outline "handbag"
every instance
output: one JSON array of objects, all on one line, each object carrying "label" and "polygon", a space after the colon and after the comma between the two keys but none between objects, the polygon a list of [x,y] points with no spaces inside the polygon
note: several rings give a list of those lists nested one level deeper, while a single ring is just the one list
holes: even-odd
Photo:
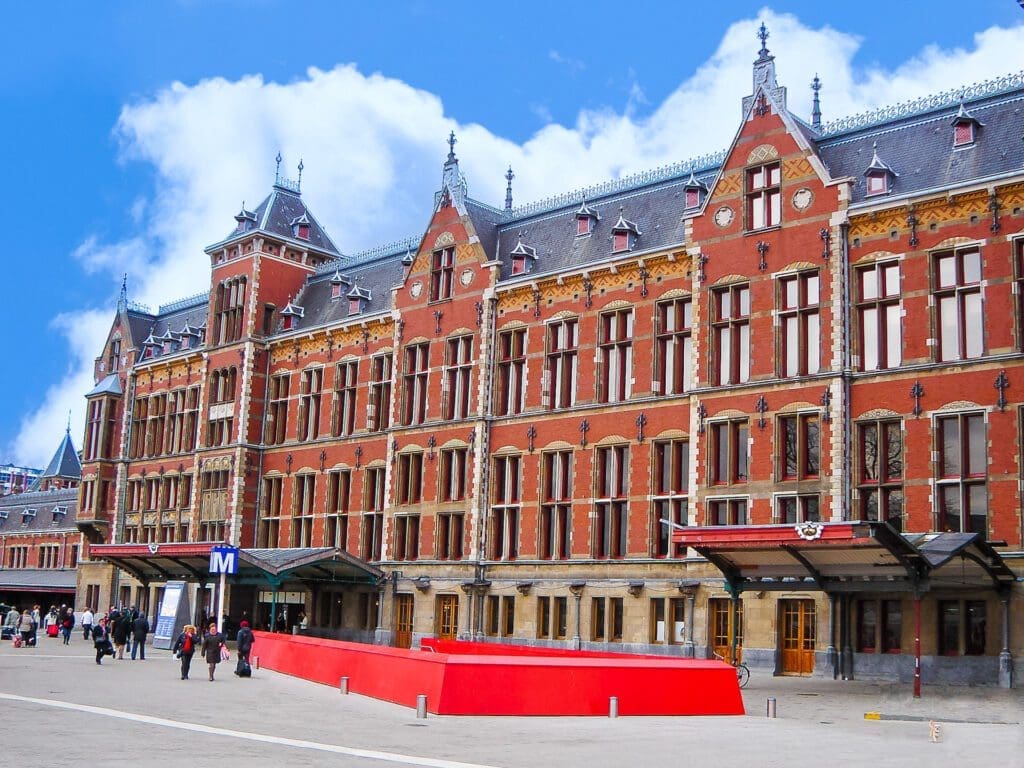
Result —
[{"label": "handbag", "polygon": [[231,657],[230,651],[228,650],[226,646],[222,645],[220,648],[220,657],[221,661],[228,661]]}]

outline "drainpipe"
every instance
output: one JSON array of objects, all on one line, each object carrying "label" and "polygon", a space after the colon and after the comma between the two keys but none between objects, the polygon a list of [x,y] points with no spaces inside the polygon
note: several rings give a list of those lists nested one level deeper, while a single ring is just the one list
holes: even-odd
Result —
[{"label": "drainpipe", "polygon": [[838,595],[834,593],[829,595],[830,614],[829,619],[830,626],[829,631],[829,645],[827,651],[828,661],[832,668],[833,679],[838,679],[839,673],[839,660],[836,652],[837,604]]},{"label": "drainpipe", "polygon": [[1000,600],[1002,608],[1002,647],[999,657],[999,670],[998,685],[1003,688],[1012,688],[1014,683],[1013,676],[1013,661],[1010,649],[1010,603],[1011,593],[1009,589],[1005,589],[1000,596]]},{"label": "drainpipe", "polygon": [[841,409],[842,449],[844,454],[841,459],[844,470],[841,475],[842,489],[842,519],[847,520],[852,518],[851,480],[849,470],[852,464],[849,458],[852,454],[851,395],[852,364],[850,338],[851,330],[851,298],[849,272],[850,268],[849,241],[849,222],[845,221],[840,224],[841,267],[842,337],[842,376]]},{"label": "drainpipe", "polygon": [[[264,374],[264,381],[263,412],[261,423],[259,450],[259,457],[257,473],[257,481],[254,516],[253,546],[257,548],[258,544],[261,505],[262,503],[262,477],[264,469],[264,436],[267,412],[266,404],[269,393],[269,371],[271,359],[269,344],[264,351],[266,358]],[[253,607],[255,616],[255,611],[258,607],[258,599],[257,605]]]}]

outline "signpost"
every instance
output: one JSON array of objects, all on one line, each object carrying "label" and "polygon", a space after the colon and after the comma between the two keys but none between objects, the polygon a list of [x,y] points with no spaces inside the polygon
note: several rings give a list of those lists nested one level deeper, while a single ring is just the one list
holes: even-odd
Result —
[{"label": "signpost", "polygon": [[239,549],[235,547],[223,546],[214,546],[210,553],[209,570],[211,574],[220,573],[217,614],[217,624],[218,632],[223,633],[224,602],[227,574],[237,574]]},{"label": "signpost", "polygon": [[185,581],[173,581],[166,584],[162,600],[158,612],[155,628],[153,632],[153,646],[162,649],[170,649],[179,632],[191,620],[189,602]]}]

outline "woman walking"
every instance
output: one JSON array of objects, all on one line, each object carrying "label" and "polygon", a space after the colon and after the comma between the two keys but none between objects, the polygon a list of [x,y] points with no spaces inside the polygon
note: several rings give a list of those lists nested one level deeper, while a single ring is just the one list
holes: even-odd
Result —
[{"label": "woman walking", "polygon": [[181,680],[187,680],[189,675],[190,665],[198,643],[197,630],[194,625],[187,624],[179,635],[172,649],[180,659],[181,663]]},{"label": "woman walking", "polygon": [[101,666],[103,655],[113,655],[107,623],[106,617],[101,617],[99,622],[92,630],[92,636],[96,653],[96,664]]},{"label": "woman walking", "polygon": [[225,647],[223,635],[217,631],[217,627],[216,622],[210,622],[208,630],[203,639],[202,652],[208,665],[209,671],[209,681],[214,681],[214,675],[217,664],[222,660],[221,653],[223,648]]}]

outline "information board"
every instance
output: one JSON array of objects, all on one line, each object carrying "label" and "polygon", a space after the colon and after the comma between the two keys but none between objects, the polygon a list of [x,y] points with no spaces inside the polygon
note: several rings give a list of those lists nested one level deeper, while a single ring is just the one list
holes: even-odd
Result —
[{"label": "information board", "polygon": [[186,582],[180,581],[171,581],[166,584],[156,621],[156,625],[153,634],[153,646],[160,649],[170,649],[185,625],[191,621],[191,613]]}]

